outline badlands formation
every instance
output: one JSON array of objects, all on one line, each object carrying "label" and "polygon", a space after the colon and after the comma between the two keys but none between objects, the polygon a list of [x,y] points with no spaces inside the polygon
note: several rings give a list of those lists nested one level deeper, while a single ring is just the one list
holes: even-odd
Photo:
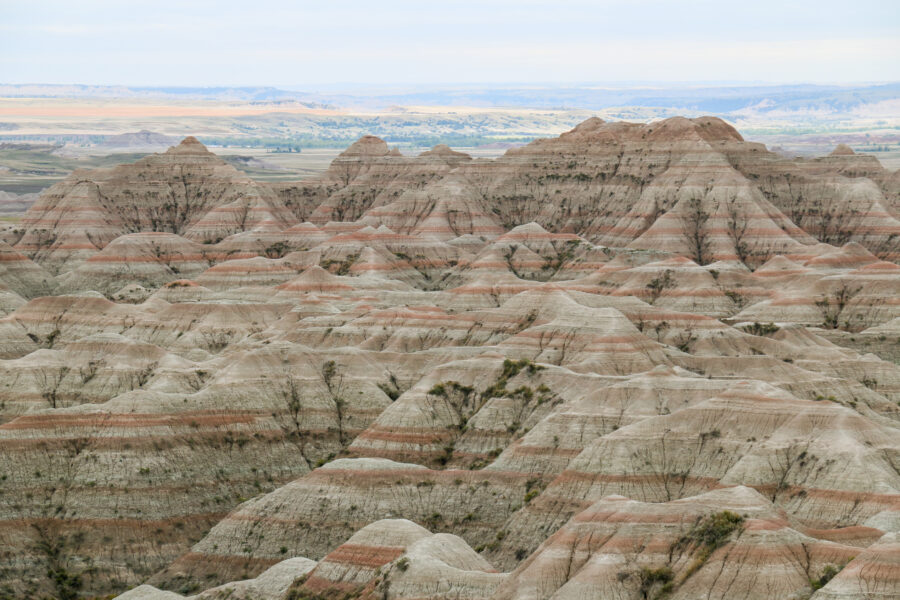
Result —
[{"label": "badlands formation", "polygon": [[73,173],[41,196],[21,222],[1,232],[0,256],[0,598],[245,599],[569,600],[720,599],[897,599],[900,587],[900,176],[846,147],[814,160],[781,158],[716,118],[674,118],[646,125],[592,119],[557,138],[539,140],[494,160],[476,159],[442,146],[409,158],[369,135],[353,144],[316,179],[288,184],[256,183],[191,139],[128,166]]}]

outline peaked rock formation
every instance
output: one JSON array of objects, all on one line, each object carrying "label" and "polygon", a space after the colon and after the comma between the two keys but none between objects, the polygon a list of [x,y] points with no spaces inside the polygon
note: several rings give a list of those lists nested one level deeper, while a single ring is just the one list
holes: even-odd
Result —
[{"label": "peaked rock formation", "polygon": [[488,599],[506,577],[496,572],[460,538],[446,534],[434,534],[410,521],[399,519],[385,519],[373,523],[361,529],[343,544],[323,558],[305,581],[294,590],[300,595],[313,594],[326,597],[340,595],[364,598],[390,597],[400,599],[415,599],[426,598],[436,600],[445,598]]},{"label": "peaked rock formation", "polygon": [[850,147],[845,144],[839,144],[829,155],[833,157],[844,156],[852,156],[856,154]]},{"label": "peaked rock formation", "polygon": [[190,278],[200,274],[209,266],[209,258],[201,245],[189,241],[175,234],[155,233],[148,232],[121,236],[115,239],[100,251],[75,268],[57,278],[57,292],[62,294],[94,289],[108,295],[130,283],[137,284],[147,288],[154,288],[177,278]]},{"label": "peaked rock formation", "polygon": [[446,175],[459,160],[454,156],[447,156],[445,152],[427,153],[413,159],[407,159],[395,150],[390,150],[384,141],[374,136],[364,136],[336,158],[321,178],[299,184],[288,184],[276,188],[276,193],[283,199],[285,204],[300,211],[301,216],[319,226],[331,221],[351,221],[359,218],[367,209],[389,203],[408,189],[417,189]]},{"label": "peaked rock formation", "polygon": [[131,232],[153,231],[176,233],[201,242],[214,240],[269,222],[277,223],[283,228],[297,221],[268,188],[260,186],[210,152],[192,136],[163,153],[151,155],[132,164],[94,171],[77,171],[42,195],[22,220],[23,234],[15,247],[56,271],[67,265],[75,264],[102,249],[116,237]]},{"label": "peaked rock formation", "polygon": [[445,241],[467,234],[483,237],[497,237],[503,230],[477,193],[461,178],[449,175],[422,188],[405,192],[393,202],[367,210],[361,222],[383,224],[398,232],[436,238]]}]

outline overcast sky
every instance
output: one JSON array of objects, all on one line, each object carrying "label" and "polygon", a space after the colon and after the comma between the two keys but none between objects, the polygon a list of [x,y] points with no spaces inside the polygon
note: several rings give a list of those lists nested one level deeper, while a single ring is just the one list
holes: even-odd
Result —
[{"label": "overcast sky", "polygon": [[552,82],[851,82],[900,80],[900,0],[742,0],[616,0],[539,2],[530,0],[420,0],[416,1],[368,0],[273,1],[111,0],[22,1],[0,0],[0,82],[202,86],[223,85],[269,85],[300,88],[343,82],[394,84]]}]

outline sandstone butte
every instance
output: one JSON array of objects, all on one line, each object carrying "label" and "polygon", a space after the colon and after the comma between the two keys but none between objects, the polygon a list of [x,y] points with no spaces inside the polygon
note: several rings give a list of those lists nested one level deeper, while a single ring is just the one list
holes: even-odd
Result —
[{"label": "sandstone butte", "polygon": [[897,599],[900,590],[900,177],[845,146],[817,159],[786,159],[744,139],[722,120],[673,118],[647,125],[591,119],[557,138],[539,140],[490,161],[440,147],[411,158],[366,135],[315,178],[291,184],[258,183],[220,160],[194,138],[130,165],[73,174],[44,193],[21,222],[0,232],[0,598],[245,599],[572,600]]}]

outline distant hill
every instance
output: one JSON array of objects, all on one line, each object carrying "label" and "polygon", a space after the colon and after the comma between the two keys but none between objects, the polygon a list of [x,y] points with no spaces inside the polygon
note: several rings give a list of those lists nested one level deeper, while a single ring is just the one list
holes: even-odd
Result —
[{"label": "distant hill", "polygon": [[126,133],[108,136],[101,145],[105,147],[115,148],[154,147],[168,147],[177,144],[180,140],[174,137],[146,130],[132,133]]},{"label": "distant hill", "polygon": [[489,87],[470,85],[437,85],[425,88],[347,87],[318,90],[311,86],[304,90],[289,90],[272,87],[146,87],[34,84],[0,84],[0,97],[121,98],[152,98],[263,102],[300,102],[312,108],[337,107],[368,107],[386,109],[396,106],[446,106],[511,107],[550,109],[583,109],[594,110],[612,107],[660,107],[680,111],[697,111],[707,114],[725,115],[741,111],[843,113],[860,106],[900,99],[900,82],[882,84],[828,85],[797,84],[791,85],[740,85],[714,84],[702,86],[681,84],[646,84],[636,85],[592,83],[542,86],[509,85]]}]

